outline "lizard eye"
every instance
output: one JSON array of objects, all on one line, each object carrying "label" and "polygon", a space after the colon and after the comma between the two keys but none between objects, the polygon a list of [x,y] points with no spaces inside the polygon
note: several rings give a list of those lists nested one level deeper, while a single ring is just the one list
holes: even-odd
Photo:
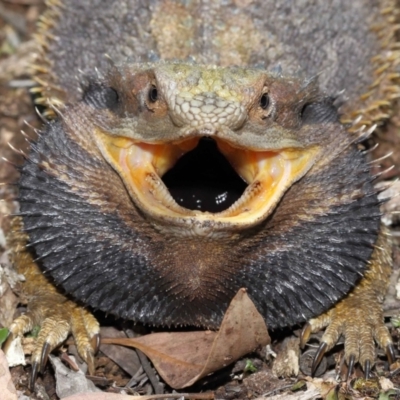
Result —
[{"label": "lizard eye", "polygon": [[154,103],[158,100],[158,91],[156,86],[152,85],[150,89],[148,94],[148,98],[149,102]]},{"label": "lizard eye", "polygon": [[267,93],[263,93],[260,99],[259,103],[261,108],[265,110],[267,109],[270,103],[269,95]]},{"label": "lizard eye", "polygon": [[257,94],[258,98],[256,97],[254,100],[253,106],[250,111],[250,116],[256,120],[261,121],[265,120],[269,118],[273,112],[274,106],[274,102],[271,98],[269,92],[269,87],[265,86],[262,90],[262,92]]}]

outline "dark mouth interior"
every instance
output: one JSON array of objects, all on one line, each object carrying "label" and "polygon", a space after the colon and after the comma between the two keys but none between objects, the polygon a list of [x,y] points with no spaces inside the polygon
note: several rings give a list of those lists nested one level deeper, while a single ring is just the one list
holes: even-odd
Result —
[{"label": "dark mouth interior", "polygon": [[162,179],[175,201],[181,206],[187,209],[205,211],[213,213],[221,212],[227,209],[240,198],[247,186],[245,182],[235,171],[222,154],[218,150],[216,142],[210,138],[202,138],[196,148],[182,156],[173,168],[166,173]]}]

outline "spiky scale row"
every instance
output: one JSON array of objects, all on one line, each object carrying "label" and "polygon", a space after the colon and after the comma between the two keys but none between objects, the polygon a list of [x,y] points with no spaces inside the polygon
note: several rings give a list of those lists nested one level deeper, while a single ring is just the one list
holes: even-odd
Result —
[{"label": "spiky scale row", "polygon": [[[390,118],[393,112],[392,106],[394,101],[400,98],[400,45],[398,39],[398,35],[400,15],[398,4],[395,0],[382,0],[381,10],[381,14],[386,21],[375,27],[375,32],[380,38],[382,46],[381,53],[372,58],[371,62],[375,67],[376,80],[371,84],[364,94],[360,96],[361,103],[365,103],[365,105],[351,112],[347,115],[343,116],[342,122],[346,124],[352,124],[348,131],[357,133],[361,126],[369,127],[373,125],[379,125],[384,121]],[[380,93],[380,98],[376,98],[376,93]],[[353,122],[357,119],[357,123]]]}]

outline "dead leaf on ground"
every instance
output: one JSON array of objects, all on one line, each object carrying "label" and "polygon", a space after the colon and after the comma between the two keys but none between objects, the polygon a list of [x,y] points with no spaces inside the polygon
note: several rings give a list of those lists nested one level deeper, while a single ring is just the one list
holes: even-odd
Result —
[{"label": "dead leaf on ground", "polygon": [[11,367],[21,365],[26,365],[24,350],[23,349],[21,337],[17,336],[9,343],[5,346],[3,347],[4,353],[8,363],[8,366]]},{"label": "dead leaf on ground", "polygon": [[72,395],[79,394],[83,392],[95,392],[95,394],[99,394],[100,390],[91,381],[87,379],[83,371],[74,371],[64,365],[61,360],[54,356],[50,354],[49,359],[53,367],[55,372],[56,384],[56,392],[58,396],[62,399],[66,397],[66,396],[71,397]]},{"label": "dead leaf on ground", "polygon": [[278,352],[274,362],[272,370],[275,376],[280,377],[298,376],[300,367],[299,363],[300,349],[300,339],[296,337],[291,336],[286,338],[282,343],[280,351]]},{"label": "dead leaf on ground", "polygon": [[[135,350],[128,348],[115,345],[106,344],[102,343],[100,349],[104,354],[128,373],[129,375],[134,376],[137,372],[141,366],[140,361],[137,355]],[[114,338],[127,338],[124,332],[119,331],[113,327],[101,327],[101,337]]]},{"label": "dead leaf on ground", "polygon": [[2,400],[17,400],[17,392],[11,378],[7,361],[4,354],[0,349],[0,391]]},{"label": "dead leaf on ground", "polygon": [[224,317],[219,331],[170,332],[149,334],[139,338],[102,339],[102,343],[111,343],[138,348],[150,358],[158,372],[167,384],[173,388],[178,389],[190,386],[203,377],[230,364],[259,347],[269,344],[270,340],[264,320],[248,296],[245,289],[240,289],[232,301]]}]

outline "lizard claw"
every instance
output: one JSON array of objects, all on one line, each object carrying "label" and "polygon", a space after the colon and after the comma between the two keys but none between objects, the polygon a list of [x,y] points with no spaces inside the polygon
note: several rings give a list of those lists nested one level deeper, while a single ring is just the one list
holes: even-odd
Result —
[{"label": "lizard claw", "polygon": [[38,374],[39,368],[39,363],[37,362],[33,362],[32,364],[32,368],[30,378],[29,388],[33,393],[35,384]]},{"label": "lizard claw", "polygon": [[[383,317],[377,312],[377,318],[369,318],[370,314],[365,310],[343,309],[339,313],[331,312],[315,319],[310,320],[303,330],[301,338],[301,343],[305,343],[311,334],[323,328],[327,327],[325,332],[321,340],[321,344],[315,356],[312,368],[313,375],[325,352],[330,350],[336,344],[339,337],[343,335],[345,339],[345,357],[348,367],[347,378],[349,378],[353,372],[354,366],[357,361],[362,366],[366,377],[368,380],[375,358],[375,340],[381,348],[385,348],[389,363],[393,363],[395,359],[395,352],[392,340],[389,332],[383,323]],[[352,317],[355,313],[359,316],[356,318]]]},{"label": "lizard claw", "polygon": [[395,349],[393,343],[389,343],[386,347],[386,352],[385,352],[388,359],[390,365],[394,363],[396,358],[395,351]]},{"label": "lizard claw", "polygon": [[94,334],[90,341],[92,349],[93,349],[93,353],[94,355],[97,354],[98,351],[100,346],[100,336],[97,332],[96,334]]},{"label": "lizard claw", "polygon": [[46,341],[42,348],[42,350],[40,360],[40,372],[43,373],[48,360],[49,352],[50,354],[51,348],[50,343],[47,341]]},{"label": "lizard claw", "polygon": [[328,347],[328,344],[325,342],[321,342],[321,343],[316,353],[315,353],[311,369],[311,374],[312,378],[314,376],[318,366],[326,352]]},{"label": "lizard claw", "polygon": [[347,362],[348,366],[348,369],[346,377],[346,381],[348,381],[350,378],[352,374],[354,369],[355,361],[356,358],[354,354],[351,354]]},{"label": "lizard claw", "polygon": [[336,304],[334,308],[316,318],[311,319],[304,328],[301,337],[301,343],[305,344],[311,334],[326,328],[321,340],[321,344],[315,356],[312,371],[313,374],[324,353],[334,347],[340,336],[344,336],[344,356],[348,366],[347,379],[353,374],[354,366],[357,362],[362,366],[367,380],[370,374],[376,358],[375,349],[375,341],[380,347],[385,349],[390,363],[395,360],[394,348],[392,338],[388,329],[384,323],[384,317],[381,304],[389,280],[391,259],[389,246],[385,245],[383,236],[379,239],[368,270],[357,286],[344,298]]},{"label": "lizard claw", "polygon": [[312,330],[310,323],[307,322],[304,326],[300,335],[300,346],[303,350],[310,337],[311,336]]},{"label": "lizard claw", "polygon": [[15,337],[22,336],[26,333],[32,330],[33,326],[40,326],[40,330],[31,357],[32,366],[30,387],[33,388],[39,372],[43,373],[48,360],[49,353],[65,341],[70,333],[73,335],[78,352],[87,363],[89,373],[93,376],[95,368],[94,356],[98,350],[100,342],[99,329],[99,324],[92,314],[68,300],[60,294],[52,293],[52,295],[39,297],[30,302],[29,308],[27,313],[17,318],[10,327],[10,333],[5,345],[5,352]]},{"label": "lizard claw", "polygon": [[100,346],[100,336],[97,332],[90,340],[90,347],[87,348],[86,353],[86,357],[85,361],[86,361],[88,367],[88,371],[89,375],[94,375],[95,370],[95,366],[94,357],[98,351]]},{"label": "lizard claw", "polygon": [[369,379],[370,374],[371,370],[371,362],[370,360],[366,360],[364,364],[364,373],[365,379]]}]

